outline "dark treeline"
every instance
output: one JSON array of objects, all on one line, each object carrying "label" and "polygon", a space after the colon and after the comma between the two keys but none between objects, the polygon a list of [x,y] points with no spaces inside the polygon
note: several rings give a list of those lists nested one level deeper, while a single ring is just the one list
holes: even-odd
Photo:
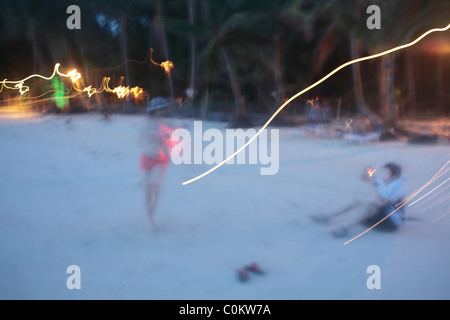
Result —
[{"label": "dark treeline", "polygon": [[[20,79],[32,73],[51,74],[55,63],[59,62],[64,72],[74,68],[81,72],[84,84],[99,87],[103,76],[111,77],[111,85],[117,84],[122,75],[124,85],[139,86],[145,90],[149,99],[159,96],[183,103],[199,115],[204,116],[210,112],[220,112],[244,118],[250,114],[273,112],[283,101],[320,78],[341,64],[357,57],[375,53],[409,42],[430,28],[446,26],[450,21],[450,1],[434,0],[328,0],[269,0],[98,0],[92,1],[38,0],[1,0],[0,27],[0,44],[1,48],[0,79]],[[293,103],[283,115],[297,114],[303,111],[306,100],[318,97],[320,102],[330,105],[334,115],[338,111],[363,114],[376,124],[395,122],[399,117],[448,115],[450,104],[449,88],[450,62],[448,49],[450,36],[448,32],[432,36],[413,48],[347,68]],[[92,100],[85,97],[70,102],[71,109],[100,109],[104,105],[116,105],[124,112],[145,107],[149,100],[142,100],[128,108],[109,95],[97,95]],[[66,26],[68,5],[78,5],[81,10],[81,30],[69,30]],[[381,30],[369,30],[365,24],[370,15],[366,11],[370,4],[377,4],[381,10]],[[148,49],[153,48],[153,61],[173,61],[175,67],[169,75],[149,60]],[[1,100],[14,94],[3,91]],[[35,96],[40,90],[33,88]]]}]

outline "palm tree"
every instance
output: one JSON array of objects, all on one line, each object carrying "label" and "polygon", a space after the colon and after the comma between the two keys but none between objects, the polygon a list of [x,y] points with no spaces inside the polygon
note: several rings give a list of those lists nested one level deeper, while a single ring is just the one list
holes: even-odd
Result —
[{"label": "palm tree", "polygon": [[32,50],[32,58],[33,72],[37,73],[49,70],[47,63],[46,50],[49,46],[46,37],[47,33],[56,32],[52,25],[45,23],[55,15],[55,8],[61,9],[59,3],[53,6],[53,2],[46,0],[38,2],[29,0],[9,0],[7,10],[2,10],[1,14],[5,25],[5,30],[7,30],[11,38],[16,39],[23,39],[28,42]]},{"label": "palm tree", "polygon": [[[323,38],[327,38],[329,32],[334,32],[335,27],[343,33],[348,35],[351,59],[353,60],[362,56],[364,42],[361,40],[370,37],[370,31],[366,27],[366,23],[363,15],[367,6],[367,2],[360,0],[353,1],[347,0],[333,0],[323,4],[318,10],[316,14],[320,18],[328,19],[329,23],[329,30]],[[365,97],[362,80],[363,80],[361,65],[359,63],[351,65],[352,71],[353,89],[357,110],[369,119],[373,126],[378,127],[383,126],[383,120],[373,111]],[[331,45],[321,42],[319,47],[316,52],[316,56],[323,57],[329,57],[335,49],[335,45]]]},{"label": "palm tree", "polygon": [[[92,3],[92,5],[97,10],[98,14],[102,14],[105,15],[105,19],[109,22],[108,25],[112,34],[117,34],[117,38],[120,50],[121,61],[124,63],[124,79],[123,86],[129,86],[132,82],[132,81],[129,63],[127,63],[129,59],[129,35],[130,37],[129,23],[137,14],[142,9],[141,2],[134,0],[114,0],[116,1],[100,0]],[[124,112],[128,112],[129,107],[128,102],[125,98],[123,101],[123,106]]]},{"label": "palm tree", "polygon": [[[404,43],[412,40],[415,35],[427,28],[432,28],[440,25],[444,25],[448,23],[448,18],[450,15],[450,3],[434,0],[428,1],[412,2],[409,6],[409,8],[405,13],[406,18],[403,27],[404,30],[402,34]],[[407,92],[407,98],[408,108],[415,111],[416,109],[417,90],[416,79],[417,72],[415,67],[416,63],[415,58],[416,56],[414,48],[405,52],[405,73]],[[443,86],[443,77],[437,77],[438,86],[442,88]],[[437,74],[443,72],[443,68],[437,67]],[[442,101],[443,93],[438,98],[438,102]],[[442,62],[442,57],[440,54],[437,58]]]},{"label": "palm tree", "polygon": [[[188,99],[193,99],[195,96],[196,81],[197,67],[197,57],[196,40],[194,35],[190,35],[189,39],[190,43],[191,63],[190,75],[190,79],[188,89],[192,92],[189,92]],[[195,0],[186,0],[188,15],[189,24],[194,27],[196,17],[197,1]]]},{"label": "palm tree", "polygon": [[235,108],[234,117],[230,123],[230,127],[246,127],[251,126],[247,113],[243,97],[241,91],[241,87],[237,70],[237,65],[246,62],[242,59],[236,61],[235,57],[236,51],[245,46],[250,46],[249,41],[248,32],[258,21],[251,11],[247,10],[245,5],[241,2],[237,3],[229,0],[227,1],[204,1],[201,5],[201,22],[203,26],[203,33],[202,37],[206,43],[205,48],[202,54],[205,60],[205,64],[210,67],[216,64],[219,56],[224,64],[226,69],[233,94],[235,103]]},{"label": "palm tree", "polygon": [[261,30],[261,36],[267,38],[266,43],[269,50],[269,57],[263,54],[259,55],[261,62],[273,72],[273,76],[276,89],[276,108],[286,99],[286,90],[284,80],[284,72],[283,57],[286,46],[283,41],[288,34],[297,33],[302,35],[306,40],[311,40],[312,36],[312,25],[314,16],[313,12],[315,7],[306,9],[303,0],[277,0],[275,1],[258,1],[257,5],[258,9],[259,19],[258,23],[267,26]]},{"label": "palm tree", "polygon": [[[151,29],[156,35],[160,41],[163,54],[163,57],[166,61],[170,59],[169,47],[164,18],[164,9],[162,1],[156,1],[156,11],[149,25]],[[172,102],[175,100],[175,92],[173,80],[171,72],[166,72],[168,79],[169,90],[170,98]]]}]

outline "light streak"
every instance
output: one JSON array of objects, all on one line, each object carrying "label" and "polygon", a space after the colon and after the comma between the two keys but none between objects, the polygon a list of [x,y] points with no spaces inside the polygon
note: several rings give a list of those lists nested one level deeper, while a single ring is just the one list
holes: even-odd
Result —
[{"label": "light streak", "polygon": [[[128,87],[121,86],[116,87],[113,89],[109,88],[109,84],[110,78],[104,78],[102,85],[103,90],[116,94],[119,98],[123,98],[129,95],[129,94],[133,94],[136,99],[139,96],[143,93],[143,89],[137,86],[131,89]],[[123,77],[120,78],[120,83],[122,83],[123,79]]]},{"label": "light streak", "polygon": [[115,88],[111,91],[114,93],[119,97],[117,98],[123,98],[129,94],[129,87],[120,86]]},{"label": "light streak", "polygon": [[168,60],[164,62],[160,63],[155,62],[152,57],[153,51],[153,49],[150,49],[150,61],[155,65],[159,66],[164,69],[167,74],[169,74],[172,69],[174,68],[174,66],[173,62]]},{"label": "light streak", "polygon": [[402,204],[406,202],[408,202],[424,189],[430,184],[434,182],[437,179],[448,171],[450,171],[447,169],[442,175],[441,172],[450,162],[449,160],[429,181],[414,193],[412,194],[399,204]]},{"label": "light streak", "polygon": [[[447,187],[441,189],[440,191],[433,193],[433,195],[429,197],[425,200],[418,204],[416,207],[422,207],[429,202],[434,198],[435,198],[447,190],[449,186],[445,186]],[[441,200],[442,201],[436,201],[438,202],[431,204],[433,205],[438,204],[443,201]],[[420,211],[422,212],[425,210],[423,209]],[[431,206],[429,206],[425,208],[427,208],[427,209]]]},{"label": "light streak", "polygon": [[[51,100],[70,99],[83,93],[86,93],[89,98],[96,94],[104,92],[115,94],[120,100],[131,95],[136,99],[140,97],[144,94],[144,90],[137,86],[131,88],[120,85],[124,77],[121,77],[120,84],[119,86],[112,88],[109,87],[110,77],[103,77],[101,85],[99,88],[95,88],[91,85],[81,88],[77,87],[77,81],[81,79],[82,75],[75,68],[66,73],[60,72],[60,63],[57,63],[54,68],[52,73],[49,77],[39,74],[32,74],[23,79],[13,81],[6,79],[0,82],[0,94],[4,89],[20,91],[19,92],[21,96],[30,91],[30,87],[24,85],[25,82],[33,78],[38,78],[47,81],[53,80],[56,76],[71,80],[72,84],[68,92],[64,92],[57,90],[50,90],[38,96],[32,97],[27,97],[26,101],[22,100],[18,100],[21,105],[28,105],[34,103],[42,102]],[[153,50],[151,47],[143,61],[131,60],[124,61],[120,66],[130,61],[139,63],[143,63],[148,60],[164,69],[167,74],[174,68],[174,63],[168,60],[160,64],[154,61],[151,57]],[[64,95],[64,98],[60,96],[41,99],[39,99],[52,92]],[[13,101],[18,98],[12,98],[0,101],[0,102],[4,103],[9,101]],[[71,95],[69,95],[73,89],[77,92]],[[112,68],[106,68],[109,69],[114,69],[118,67]],[[100,70],[107,70],[105,69],[97,69]]]},{"label": "light streak", "polygon": [[27,92],[29,91],[29,87],[27,86],[24,87],[23,84],[23,82],[16,84],[16,86],[15,87],[19,89],[20,94],[22,95]]},{"label": "light streak", "polygon": [[88,96],[90,97],[97,92],[96,88],[92,88],[91,84],[90,86],[87,87],[83,89],[83,92],[87,92]]},{"label": "light streak", "polygon": [[430,34],[436,32],[443,32],[450,29],[450,24],[443,28],[436,28],[428,30],[415,40],[406,44],[384,51],[380,53],[355,59],[343,64],[332,71],[321,79],[296,94],[290,98],[278,108],[265,124],[261,127],[257,133],[239,149],[224,160],[212,168],[197,176],[189,180],[183,182],[182,185],[187,185],[204,177],[213,172],[235,157],[252,143],[264,130],[282,110],[294,100],[325,81],[332,76],[341,70],[353,64],[381,57],[406,48],[413,46]]},{"label": "light streak", "polygon": [[[6,88],[6,83],[13,84],[23,83],[28,80],[36,77],[39,78],[46,80],[50,80],[58,73],[59,75],[59,70],[58,70],[60,65],[61,64],[57,63],[54,68],[53,74],[49,77],[47,77],[37,74],[33,74],[21,80],[17,81],[7,81],[7,79],[3,80],[3,84],[5,85]],[[65,76],[67,76],[66,74]]]},{"label": "light streak", "polygon": [[166,73],[170,73],[170,72],[174,67],[174,66],[173,62],[169,61],[164,61],[166,62],[162,62],[160,65],[165,71]]},{"label": "light streak", "polygon": [[77,70],[75,69],[71,71],[67,74],[71,79],[73,83],[74,83],[81,78],[81,74],[77,72]]},{"label": "light streak", "polygon": [[444,182],[439,185],[423,196],[417,200],[407,206],[409,207],[413,205],[421,200],[433,192],[444,184],[448,181],[450,180],[450,178],[448,178],[448,179],[444,181]]},{"label": "light streak", "polygon": [[[450,194],[446,194],[446,196],[441,198],[441,200],[436,201],[436,204],[440,205],[441,204],[449,199],[450,199]],[[444,189],[442,190],[445,190],[447,189],[447,187]]]},{"label": "light streak", "polygon": [[373,176],[373,175],[376,171],[376,169],[368,168],[367,167],[367,172],[370,178],[371,177]]},{"label": "light streak", "polygon": [[136,99],[137,98],[142,94],[143,94],[143,89],[139,87],[135,87],[131,89],[130,88],[130,93],[132,93]]},{"label": "light streak", "polygon": [[[68,97],[71,98],[81,93],[86,92],[89,98],[94,94],[98,94],[104,91],[116,94],[120,100],[121,99],[127,96],[131,93],[136,98],[142,94],[143,94],[143,89],[137,86],[131,89],[129,87],[119,86],[112,89],[108,86],[110,78],[106,77],[103,78],[101,87],[98,89],[94,88],[90,85],[82,89],[77,88],[74,84],[81,78],[81,74],[75,69],[71,70],[66,74],[59,71],[60,63],[57,63],[54,68],[52,75],[48,77],[38,74],[33,74],[21,80],[11,81],[6,79],[1,82],[2,85],[0,91],[1,92],[4,88],[12,90],[19,90],[19,94],[23,95],[31,89],[27,86],[24,86],[25,81],[35,78],[39,78],[48,81],[54,79],[57,75],[63,78],[70,78],[72,82],[72,88],[76,90],[78,94]],[[51,90],[39,96],[39,98],[50,92],[63,93],[56,90]],[[56,97],[41,100],[40,102],[56,99]],[[67,95],[71,90],[62,94]],[[13,88],[7,85],[15,85]],[[32,97],[29,99],[37,99]],[[121,81],[124,80],[122,76]],[[61,100],[61,97],[57,98]]]},{"label": "light streak", "polygon": [[433,224],[445,217],[449,215],[450,213],[450,212],[448,212],[442,215],[430,222],[430,224]]}]

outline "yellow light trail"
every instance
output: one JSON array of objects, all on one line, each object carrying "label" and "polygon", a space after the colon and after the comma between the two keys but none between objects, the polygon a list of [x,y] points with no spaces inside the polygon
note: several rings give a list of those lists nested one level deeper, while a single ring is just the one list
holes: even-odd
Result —
[{"label": "yellow light trail", "polygon": [[373,175],[376,171],[376,169],[367,168],[367,172],[370,177],[374,176]]},{"label": "yellow light trail", "polygon": [[[64,78],[70,78],[72,82],[72,88],[65,94],[69,94],[73,88],[77,93],[68,97],[71,98],[85,92],[90,97],[95,94],[99,94],[105,92],[116,94],[119,99],[125,98],[131,94],[136,98],[140,97],[144,93],[143,89],[137,86],[132,88],[120,85],[112,89],[109,86],[110,77],[103,77],[100,88],[93,88],[92,85],[87,86],[83,89],[77,88],[75,84],[82,78],[81,74],[75,69],[71,70],[67,74],[60,72],[59,68],[61,63],[57,63],[54,68],[52,75],[48,77],[38,74],[33,74],[21,80],[13,81],[5,79],[0,82],[0,94],[4,88],[11,90],[17,90],[22,95],[31,90],[28,86],[24,86],[25,81],[35,78],[39,78],[48,81],[52,79],[57,75]],[[159,64],[152,59],[153,48],[150,48],[144,60],[140,61],[130,59],[113,68],[97,69],[100,70],[115,69],[128,62],[144,63],[148,59],[154,64],[164,69],[166,73],[170,73],[174,66],[173,62],[168,60]],[[37,97],[28,97],[28,99],[36,99],[45,95],[50,92],[59,92],[51,90]],[[41,102],[54,99],[54,97],[38,101]],[[14,99],[0,100],[0,102],[10,101]],[[122,82],[123,78],[122,76],[120,82]],[[13,87],[8,85],[14,85]],[[25,104],[29,104],[27,101]]]},{"label": "yellow light trail", "polygon": [[54,68],[53,74],[49,77],[47,77],[37,74],[33,74],[21,80],[15,81],[7,81],[7,79],[3,80],[2,82],[5,86],[6,87],[5,83],[13,84],[17,84],[22,83],[32,78],[37,77],[46,80],[50,80],[58,73],[59,75],[59,70],[58,70],[60,65],[61,64],[57,63]]},{"label": "yellow light trail", "polygon": [[355,59],[343,64],[313,84],[293,96],[280,106],[278,109],[250,140],[235,152],[229,156],[223,161],[212,168],[192,179],[183,182],[182,185],[187,185],[204,177],[216,170],[235,157],[256,139],[281,111],[294,100],[325,81],[336,73],[350,65],[384,56],[403,49],[413,46],[431,33],[448,31],[450,28],[450,24],[443,28],[436,28],[429,30],[413,41],[408,43],[377,54],[372,55]]},{"label": "yellow light trail", "polygon": [[[72,82],[72,88],[76,90],[78,94],[68,97],[71,98],[76,96],[80,93],[86,92],[89,97],[90,97],[94,94],[100,93],[104,91],[116,94],[119,98],[123,98],[131,94],[133,94],[135,98],[139,96],[143,93],[143,89],[139,87],[135,87],[131,89],[128,87],[119,86],[112,89],[108,87],[110,78],[106,77],[103,78],[101,86],[99,89],[93,88],[91,84],[83,89],[78,89],[74,84],[81,78],[81,74],[74,69],[65,74],[59,71],[60,64],[58,62],[54,68],[52,75],[48,77],[38,74],[34,74],[27,77],[21,80],[14,81],[10,81],[6,79],[1,82],[2,85],[0,91],[1,92],[4,88],[14,90],[19,90],[20,94],[22,95],[29,91],[29,86],[24,86],[24,82],[33,78],[39,78],[44,80],[49,81],[58,75],[64,78],[70,78]],[[10,87],[6,84],[15,84],[15,87]],[[49,98],[41,101],[41,102],[50,100],[55,98]],[[41,97],[51,91],[49,91],[44,94],[38,97]],[[32,100],[36,98],[31,97]],[[68,93],[71,91],[70,89]]]},{"label": "yellow light trail", "polygon": [[164,62],[160,63],[155,62],[152,57],[153,51],[152,47],[150,51],[150,61],[155,65],[162,67],[165,71],[165,72],[169,74],[170,72],[174,67],[174,66],[173,62],[168,60]]},{"label": "yellow light trail", "polygon": [[[48,94],[53,92],[57,93],[61,93],[64,95],[65,95],[69,94],[72,89],[70,89],[66,92],[54,90],[50,90],[40,95],[35,97],[30,97],[26,99],[30,100],[37,100]],[[31,104],[36,103],[36,101],[28,101],[26,102],[22,102],[23,105],[27,105]],[[40,102],[56,99],[53,97],[49,97],[51,98],[42,99],[37,102]],[[79,94],[77,92],[77,94],[75,96]],[[73,97],[72,95],[71,97]],[[7,99],[6,101],[8,101]]]},{"label": "yellow light trail", "polygon": [[23,82],[18,84],[14,87],[18,88],[19,91],[21,95],[22,95],[27,92],[29,91],[29,87],[27,86],[23,86]]}]

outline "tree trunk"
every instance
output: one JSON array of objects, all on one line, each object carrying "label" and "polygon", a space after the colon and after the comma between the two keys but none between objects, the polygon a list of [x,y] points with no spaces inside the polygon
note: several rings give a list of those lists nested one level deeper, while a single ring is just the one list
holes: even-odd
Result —
[{"label": "tree trunk", "polygon": [[[42,69],[45,65],[42,53],[39,44],[36,32],[34,29],[30,32],[32,32],[31,36],[31,40],[33,53],[33,69],[34,73],[41,73]],[[33,26],[33,22],[31,28],[34,28]]]},{"label": "tree trunk", "polygon": [[119,18],[120,27],[119,40],[121,56],[124,63],[125,73],[125,83],[122,85],[129,85],[131,82],[129,68],[129,66],[127,62],[128,60],[128,51],[127,30],[127,19],[124,15]]},{"label": "tree trunk", "polygon": [[381,111],[382,117],[385,123],[389,126],[394,126],[396,122],[397,118],[397,108],[395,104],[394,79],[394,60],[393,56],[389,55],[387,56],[383,56],[380,61],[380,72],[379,85],[381,104]]},{"label": "tree trunk", "polygon": [[381,57],[379,61],[379,73],[378,71],[379,77],[378,82],[379,93],[379,97],[380,113],[382,118],[385,122],[387,121],[389,112],[388,111],[388,106],[386,98],[387,97],[386,90],[386,74],[385,61],[385,57]]},{"label": "tree trunk", "polygon": [[[119,41],[120,48],[122,60],[124,61],[125,79],[124,83],[121,84],[124,86],[128,86],[131,82],[128,61],[128,54],[127,31],[127,17],[123,14],[119,19],[120,26]],[[128,111],[128,103],[126,99],[123,99],[123,110],[126,114]]]},{"label": "tree trunk", "polygon": [[436,74],[437,92],[437,110],[438,114],[442,114],[445,112],[444,99],[445,92],[444,79],[444,61],[443,57],[440,53],[436,58],[437,60],[437,70]]},{"label": "tree trunk", "polygon": [[[364,116],[366,116],[374,127],[378,127],[383,126],[380,118],[370,111],[370,110],[366,103],[363,92],[362,86],[361,71],[360,65],[361,64],[357,63],[352,65],[352,74],[354,93],[358,109]],[[351,56],[352,60],[359,58],[359,50],[360,50],[358,41],[352,36],[351,41]]]},{"label": "tree trunk", "polygon": [[[157,18],[156,18],[158,33],[161,42],[163,53],[164,59],[169,61],[170,57],[168,47],[167,35],[165,29],[162,19],[162,6],[158,4]],[[168,78],[169,92],[171,102],[175,102],[175,94],[173,81],[172,74],[171,72],[166,72],[167,78]]]},{"label": "tree trunk", "polygon": [[386,75],[386,92],[387,96],[386,98],[388,106],[389,114],[389,123],[395,127],[398,117],[398,106],[395,100],[395,86],[394,63],[394,55],[386,55],[387,61],[386,68],[387,66]]},{"label": "tree trunk", "polygon": [[[82,90],[85,87],[92,84],[91,79],[89,75],[88,60],[85,53],[85,46],[81,38],[80,37],[80,33],[77,31],[75,31],[76,39],[80,53],[81,54],[84,73],[82,74],[82,78],[77,82],[82,85],[78,88]],[[91,99],[84,99],[83,102],[85,106],[88,111],[91,109],[92,101]],[[67,50],[70,49],[69,44],[68,46],[67,41],[65,41],[66,47],[66,52],[71,52]],[[96,96],[94,99],[97,98]]]},{"label": "tree trunk", "polygon": [[[415,70],[415,58],[411,49],[405,52],[405,67],[406,73],[407,95],[407,104],[409,111],[412,111],[413,114],[415,114],[417,110],[417,102],[416,104],[417,97],[416,93]],[[411,112],[408,112],[409,115],[411,115]]]},{"label": "tree trunk", "polygon": [[235,101],[235,114],[238,115],[246,115],[246,112],[241,93],[240,88],[235,70],[233,63],[226,49],[227,48],[222,47],[221,49],[221,53],[225,63],[229,76]]},{"label": "tree trunk", "polygon": [[275,37],[275,51],[274,68],[274,72],[277,94],[277,104],[276,108],[282,104],[285,98],[285,90],[283,82],[281,58],[281,44],[280,35],[278,32]]},{"label": "tree trunk", "polygon": [[226,47],[221,47],[220,50],[226,66],[229,76],[235,101],[235,114],[233,118],[229,123],[229,127],[232,128],[253,127],[248,117],[242,97],[238,80],[233,62],[228,53]]},{"label": "tree trunk", "polygon": [[[197,70],[196,63],[196,46],[195,37],[191,35],[190,38],[191,63],[190,78],[189,85],[189,89],[192,90],[192,96],[188,95],[188,99],[193,99],[195,95],[196,75]],[[187,0],[189,22],[191,26],[194,25],[195,19],[195,0]]]}]

